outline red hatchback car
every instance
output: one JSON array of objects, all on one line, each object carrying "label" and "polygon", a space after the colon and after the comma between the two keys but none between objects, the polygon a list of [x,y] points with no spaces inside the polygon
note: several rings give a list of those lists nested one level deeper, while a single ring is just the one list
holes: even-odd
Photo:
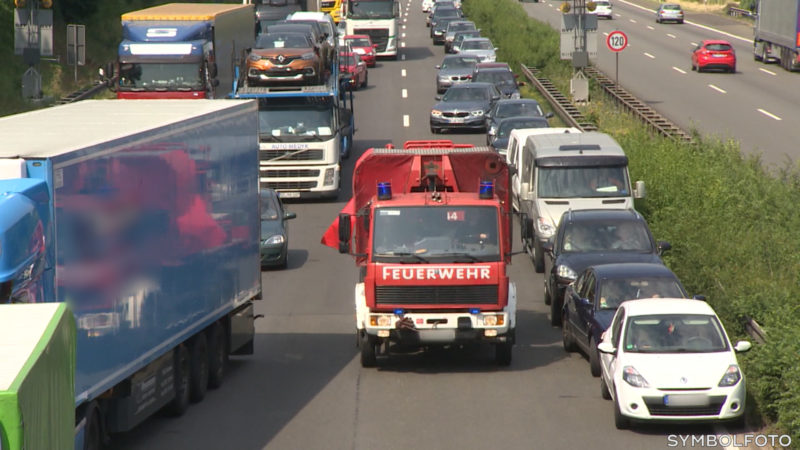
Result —
[{"label": "red hatchback car", "polygon": [[366,63],[362,61],[359,54],[352,52],[340,52],[339,57],[339,67],[342,75],[349,75],[350,79],[346,87],[355,90],[361,88],[366,87],[368,82],[368,76]]},{"label": "red hatchback car", "polygon": [[366,63],[368,67],[374,67],[376,64],[376,49],[378,45],[372,43],[371,38],[367,35],[346,35],[344,38],[345,45],[350,47],[350,51],[360,54],[362,60]]},{"label": "red hatchback car", "polygon": [[705,40],[692,51],[692,70],[696,70],[699,72],[709,69],[727,71],[731,73],[736,73],[736,56],[734,48],[728,41],[722,40]]}]

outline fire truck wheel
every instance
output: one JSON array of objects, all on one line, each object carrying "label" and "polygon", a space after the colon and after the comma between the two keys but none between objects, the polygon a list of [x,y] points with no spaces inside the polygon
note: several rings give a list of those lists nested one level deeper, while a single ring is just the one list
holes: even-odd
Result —
[{"label": "fire truck wheel", "polygon": [[512,344],[507,342],[505,343],[501,343],[495,344],[495,360],[498,365],[503,366],[509,366],[511,362],[512,358]]},{"label": "fire truck wheel", "polygon": [[361,363],[362,367],[375,367],[377,363],[376,350],[377,344],[375,338],[364,332],[361,343]]}]

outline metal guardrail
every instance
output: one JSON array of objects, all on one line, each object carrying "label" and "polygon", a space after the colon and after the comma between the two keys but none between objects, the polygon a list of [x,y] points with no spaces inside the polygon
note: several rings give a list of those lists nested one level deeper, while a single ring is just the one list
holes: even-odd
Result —
[{"label": "metal guardrail", "polygon": [[599,86],[619,104],[632,113],[637,116],[654,131],[664,136],[680,141],[689,143],[693,142],[691,136],[676,125],[661,115],[649,106],[628,92],[595,67],[588,67],[583,70],[587,75],[595,80]]},{"label": "metal guardrail", "polygon": [[570,126],[577,128],[583,131],[598,131],[597,125],[588,121],[572,102],[566,97],[546,78],[539,76],[538,70],[532,67],[521,65],[521,69],[524,75],[552,105],[557,115],[566,123]]},{"label": "metal guardrail", "polygon": [[743,17],[755,20],[757,15],[751,11],[747,9],[743,9],[730,6],[727,10],[728,15],[735,17]]},{"label": "metal guardrail", "polygon": [[64,104],[71,103],[93,97],[103,90],[108,88],[108,84],[100,82],[93,85],[79,90],[61,98],[56,104]]},{"label": "metal guardrail", "polygon": [[748,316],[743,317],[743,323],[746,331],[757,343],[762,344],[766,343],[766,333],[755,320]]}]

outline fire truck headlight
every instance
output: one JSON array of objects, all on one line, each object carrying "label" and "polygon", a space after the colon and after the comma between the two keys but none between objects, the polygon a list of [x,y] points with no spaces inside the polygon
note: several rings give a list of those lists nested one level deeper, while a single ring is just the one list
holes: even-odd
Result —
[{"label": "fire truck headlight", "polygon": [[392,316],[384,314],[382,315],[370,315],[370,325],[380,327],[390,327],[392,324]]},{"label": "fire truck headlight", "polygon": [[493,314],[491,315],[485,315],[482,317],[483,325],[488,326],[500,326],[504,325],[504,316],[501,314]]}]

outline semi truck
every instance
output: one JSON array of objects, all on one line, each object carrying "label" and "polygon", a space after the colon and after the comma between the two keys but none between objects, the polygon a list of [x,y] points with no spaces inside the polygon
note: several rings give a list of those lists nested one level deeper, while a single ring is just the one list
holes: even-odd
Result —
[{"label": "semi truck", "polygon": [[756,19],[754,26],[754,60],[768,62],[778,62],[781,67],[789,71],[795,71],[800,70],[800,0],[770,0],[758,2]]},{"label": "semi truck", "polygon": [[75,448],[95,449],[112,433],[128,431],[161,408],[180,415],[191,401],[202,401],[207,389],[222,384],[228,355],[253,353],[254,301],[261,298],[257,120],[256,102],[200,100],[191,102],[175,100],[91,100],[0,118],[0,304],[65,303],[73,313],[76,332],[76,367],[73,396]]},{"label": "semi truck", "polygon": [[369,35],[373,44],[377,44],[376,53],[377,57],[397,58],[399,21],[400,17],[400,6],[398,0],[344,0],[343,10],[346,23],[346,35]]},{"label": "semi truck", "polygon": [[184,99],[225,98],[233,81],[234,68],[246,48],[252,47],[255,39],[256,19],[253,4],[169,3],[123,14],[121,18],[123,39],[118,48],[118,60],[112,85],[119,99],[179,98]]},{"label": "semi truck", "polygon": [[509,167],[502,156],[488,147],[475,147],[444,140],[406,142],[402,148],[370,148],[359,159],[354,168],[352,197],[322,237],[322,243],[354,257],[359,270],[359,281],[355,287],[356,332],[362,366],[376,366],[379,357],[427,348],[481,343],[494,345],[496,363],[510,365],[516,325],[516,289],[505,268],[511,261],[511,213]]},{"label": "semi truck", "polygon": [[230,97],[236,99],[252,99],[257,101],[260,129],[258,133],[259,150],[260,187],[273,189],[284,199],[305,199],[336,198],[339,192],[341,173],[341,161],[349,157],[353,143],[354,125],[353,94],[342,88],[347,79],[341,79],[338,70],[338,58],[332,58],[321,85],[250,86],[247,81],[246,65],[236,69],[237,74]]}]

